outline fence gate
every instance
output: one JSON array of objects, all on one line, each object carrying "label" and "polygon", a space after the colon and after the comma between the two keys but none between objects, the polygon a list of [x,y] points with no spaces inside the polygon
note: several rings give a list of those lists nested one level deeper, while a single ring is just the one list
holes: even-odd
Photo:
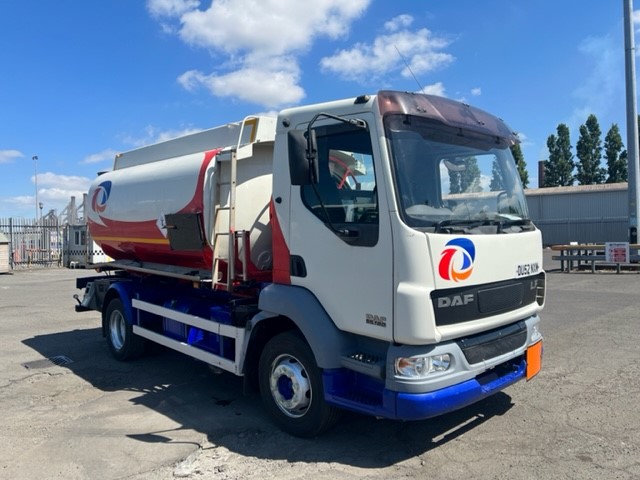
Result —
[{"label": "fence gate", "polygon": [[31,219],[0,218],[0,230],[9,239],[9,261],[11,269],[18,269],[40,267],[60,266],[62,259],[62,233],[56,218],[44,217],[38,221]]}]

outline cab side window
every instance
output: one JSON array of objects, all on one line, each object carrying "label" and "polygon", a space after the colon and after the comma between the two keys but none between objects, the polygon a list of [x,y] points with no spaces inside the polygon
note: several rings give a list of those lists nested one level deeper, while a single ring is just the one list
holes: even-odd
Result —
[{"label": "cab side window", "polygon": [[302,198],[306,207],[330,228],[344,232],[343,240],[352,245],[371,246],[377,244],[378,232],[378,219],[379,215],[376,182],[370,136],[366,129],[355,129],[349,126],[338,125],[330,127],[317,127],[316,134],[318,147],[319,183],[314,185],[306,185],[302,187]]}]

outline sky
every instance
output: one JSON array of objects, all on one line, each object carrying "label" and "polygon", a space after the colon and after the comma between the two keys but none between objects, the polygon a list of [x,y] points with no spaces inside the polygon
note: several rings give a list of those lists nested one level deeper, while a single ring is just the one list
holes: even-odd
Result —
[{"label": "sky", "polygon": [[[282,108],[376,93],[380,89],[422,91],[464,101],[503,118],[519,134],[532,188],[537,186],[537,163],[547,157],[546,141],[560,123],[568,124],[575,147],[580,126],[594,113],[604,134],[616,122],[626,143],[623,0],[204,0],[106,0],[99,2],[71,0],[0,0],[0,217],[32,218],[53,210],[62,213],[74,195],[79,203],[98,172],[111,169],[115,154],[177,136],[239,120],[252,113],[274,114]],[[640,41],[637,22],[635,36]]]}]

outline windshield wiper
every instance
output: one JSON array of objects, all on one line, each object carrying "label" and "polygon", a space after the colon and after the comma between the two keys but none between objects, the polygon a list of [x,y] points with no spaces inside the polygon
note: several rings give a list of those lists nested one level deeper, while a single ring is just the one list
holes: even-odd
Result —
[{"label": "windshield wiper", "polygon": [[485,226],[496,226],[496,233],[504,233],[505,229],[515,226],[521,227],[521,231],[526,231],[534,229],[530,219],[512,219],[496,218],[490,219],[448,219],[433,223],[435,233],[473,233],[474,229]]},{"label": "windshield wiper", "polygon": [[469,227],[471,220],[465,219],[448,219],[436,222],[435,221],[433,225],[435,233],[468,233]]},{"label": "windshield wiper", "polygon": [[501,229],[509,228],[514,226],[521,227],[521,231],[530,231],[534,229],[533,222],[529,219],[522,218],[512,219],[508,218],[500,219],[500,225]]}]

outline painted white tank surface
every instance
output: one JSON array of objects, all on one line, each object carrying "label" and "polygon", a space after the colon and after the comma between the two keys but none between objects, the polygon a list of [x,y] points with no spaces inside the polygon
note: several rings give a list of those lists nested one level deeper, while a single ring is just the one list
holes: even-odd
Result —
[{"label": "painted white tank surface", "polygon": [[[98,244],[115,259],[135,258],[140,260],[201,267],[211,265],[211,256],[213,205],[217,174],[223,183],[229,180],[230,162],[222,160],[220,173],[215,171],[215,154],[229,159],[229,152],[208,151],[137,165],[105,173],[96,179],[89,190],[87,214],[90,231]],[[268,207],[271,196],[272,144],[255,145],[252,156],[237,161],[236,230],[250,231],[251,261],[258,270],[271,269],[271,236]],[[207,241],[201,251],[184,252],[171,250],[165,226],[165,214],[192,213],[200,214]],[[222,209],[219,214],[218,228],[226,230],[228,225],[228,212]],[[223,207],[229,204],[229,185],[222,185],[220,198]],[[224,258],[227,251],[226,237],[222,237],[219,251]]]},{"label": "painted white tank surface", "polygon": [[[98,177],[91,185],[88,196],[90,203],[88,211],[88,220],[104,226],[104,219],[126,222],[140,222],[159,219],[163,214],[180,212],[192,200],[198,188],[198,174],[205,160],[204,152],[188,155],[108,172]],[[108,189],[105,182],[111,182]]]}]

